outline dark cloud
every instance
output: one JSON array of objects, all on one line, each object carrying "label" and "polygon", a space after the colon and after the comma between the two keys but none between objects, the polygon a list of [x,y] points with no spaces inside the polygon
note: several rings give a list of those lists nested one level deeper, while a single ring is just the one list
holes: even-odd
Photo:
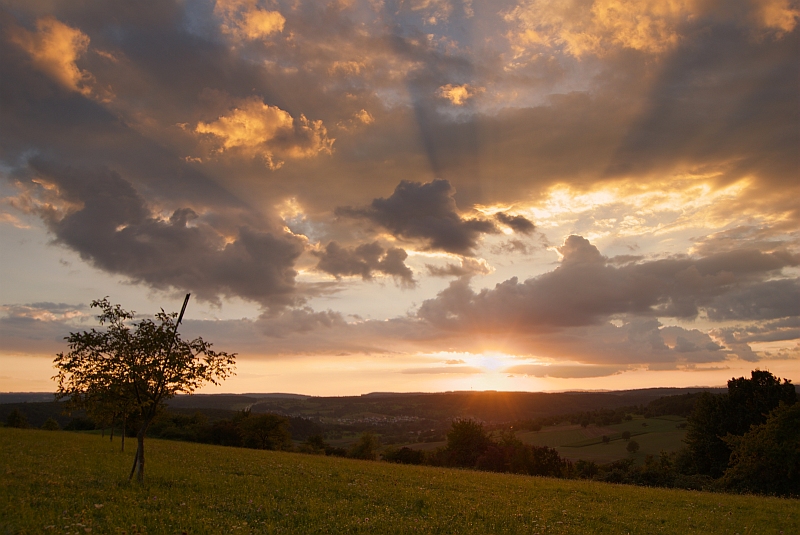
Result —
[{"label": "dark cloud", "polygon": [[529,220],[523,216],[519,215],[509,215],[503,212],[499,212],[495,214],[495,218],[503,224],[511,228],[514,232],[522,234],[531,234],[535,229],[535,225]]},{"label": "dark cloud", "polygon": [[796,52],[800,44],[800,33],[796,29],[782,38],[766,37],[755,38],[743,19],[732,25],[729,16],[721,12],[694,19],[691,30],[687,29],[688,38],[667,58],[648,96],[645,111],[630,127],[608,171],[615,175],[648,175],[659,170],[712,165],[723,171],[718,179],[725,183],[756,175],[766,188],[762,192],[797,184],[794,179],[800,166],[800,153],[795,149],[800,143],[800,132],[795,126],[800,118],[800,109],[797,105],[796,82],[800,73],[800,64],[796,60]]},{"label": "dark cloud", "polygon": [[62,209],[44,204],[37,209],[58,242],[76,251],[86,260],[103,270],[128,276],[135,281],[160,289],[176,288],[191,291],[203,299],[215,301],[222,295],[237,296],[271,306],[283,306],[296,301],[294,264],[304,249],[304,241],[279,229],[265,230],[241,226],[233,236],[227,236],[197,217],[194,211],[183,208],[175,210],[166,220],[156,216],[131,184],[111,170],[66,167],[35,159],[30,165],[37,174],[56,188],[59,201],[67,205]]},{"label": "dark cloud", "polygon": [[[426,300],[418,311],[419,317],[443,328],[461,330],[508,331],[586,325],[596,323],[616,314],[631,314],[663,317],[696,318],[701,308],[710,309],[718,298],[724,301],[743,289],[764,283],[766,278],[776,275],[785,267],[798,265],[800,261],[796,255],[778,252],[766,254],[750,250],[735,251],[697,259],[686,257],[652,261],[615,267],[609,264],[596,248],[581,236],[569,236],[559,251],[564,256],[561,265],[553,271],[520,283],[516,277],[476,293],[465,280],[454,281],[434,299]],[[763,314],[765,305],[744,310]]]},{"label": "dark cloud", "polygon": [[796,242],[797,227],[791,220],[766,226],[743,225],[728,229],[695,239],[694,253],[703,256],[741,249],[741,243],[746,242],[748,248],[766,252],[773,252],[789,248]]},{"label": "dark cloud", "polygon": [[747,344],[757,342],[770,342],[800,339],[800,317],[795,316],[772,321],[752,323],[748,325],[731,327],[724,327],[712,330],[715,335],[720,337],[728,344]]},{"label": "dark cloud", "polygon": [[714,321],[739,320],[767,320],[795,316],[800,316],[800,279],[780,279],[767,281],[736,289],[730,292],[715,298],[707,307],[708,318]]},{"label": "dark cloud", "polygon": [[477,275],[485,275],[491,273],[492,269],[485,261],[464,257],[461,261],[460,265],[449,263],[442,267],[429,264],[425,264],[429,275],[437,277],[471,277]]},{"label": "dark cloud", "polygon": [[287,309],[275,314],[263,315],[258,324],[259,330],[264,334],[271,337],[282,338],[299,333],[308,333],[318,329],[342,328],[347,324],[341,314],[330,310],[317,312],[308,307]]},{"label": "dark cloud", "polygon": [[333,240],[321,251],[312,252],[320,259],[316,267],[317,270],[339,277],[346,276],[359,276],[365,280],[372,280],[374,271],[393,276],[404,285],[413,287],[416,283],[413,277],[413,273],[409,267],[404,264],[408,255],[402,248],[393,248],[385,249],[377,242],[360,245],[354,248],[343,247]]},{"label": "dark cloud", "polygon": [[515,239],[511,239],[491,248],[492,253],[500,255],[503,254],[507,254],[518,253],[528,255],[532,254],[536,247],[529,244],[521,240]]},{"label": "dark cloud", "polygon": [[617,366],[553,365],[522,364],[506,368],[503,372],[514,374],[522,374],[537,377],[566,378],[586,378],[603,377],[621,373],[626,370]]},{"label": "dark cloud", "polygon": [[447,180],[438,179],[427,184],[402,180],[390,197],[374,199],[369,207],[363,208],[341,207],[336,209],[336,215],[366,219],[385,228],[397,237],[405,239],[420,239],[427,242],[427,249],[440,250],[457,254],[471,256],[482,234],[499,232],[491,221],[480,219],[468,219],[460,217],[453,196],[454,190]]}]

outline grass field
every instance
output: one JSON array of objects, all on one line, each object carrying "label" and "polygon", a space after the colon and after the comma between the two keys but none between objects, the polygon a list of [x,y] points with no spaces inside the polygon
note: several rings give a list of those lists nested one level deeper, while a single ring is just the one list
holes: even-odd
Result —
[{"label": "grass field", "polygon": [[[577,425],[563,425],[548,427],[538,432],[521,432],[516,434],[523,442],[555,448],[563,458],[574,460],[582,459],[601,463],[605,463],[632,456],[626,451],[627,442],[620,437],[624,431],[630,432],[633,439],[639,443],[641,449],[633,457],[641,462],[648,454],[658,456],[661,451],[671,452],[681,448],[686,430],[677,426],[685,422],[684,418],[669,416],[656,418],[638,418],[618,424],[600,428],[593,426],[583,428]],[[606,445],[602,442],[602,435],[607,435],[612,441]]]},{"label": "grass field", "polygon": [[147,481],[142,485],[125,481],[133,453],[94,435],[1,428],[0,439],[0,531],[8,533],[378,533],[800,533],[800,502],[791,500],[621,486],[584,481],[570,481],[412,466],[154,440],[147,441]]}]

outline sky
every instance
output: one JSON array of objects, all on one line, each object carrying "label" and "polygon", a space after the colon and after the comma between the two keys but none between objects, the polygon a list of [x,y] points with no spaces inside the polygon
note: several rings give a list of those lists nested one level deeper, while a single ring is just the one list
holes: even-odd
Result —
[{"label": "sky", "polygon": [[63,337],[98,326],[90,301],[106,297],[143,319],[161,310],[178,311],[187,292],[193,294],[180,330],[183,337],[201,336],[219,350],[237,353],[237,376],[202,392],[289,392],[318,395],[465,390],[560,391],[722,385],[757,368],[800,382],[800,4],[795,0],[177,0],[140,1],[0,0],[0,391],[55,391],[53,356],[68,349]]}]

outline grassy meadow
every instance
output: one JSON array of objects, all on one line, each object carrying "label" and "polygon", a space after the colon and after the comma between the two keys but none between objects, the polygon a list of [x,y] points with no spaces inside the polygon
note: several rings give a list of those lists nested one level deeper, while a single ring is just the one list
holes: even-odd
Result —
[{"label": "grassy meadow", "polygon": [[[563,458],[574,461],[580,459],[601,463],[606,463],[632,456],[626,449],[628,442],[620,437],[624,431],[631,432],[631,438],[639,443],[640,449],[633,457],[640,462],[648,455],[658,456],[661,451],[673,452],[683,446],[683,441],[686,431],[685,427],[678,427],[686,422],[685,418],[668,416],[653,418],[637,418],[617,424],[601,427],[591,425],[585,428],[578,425],[562,425],[544,428],[538,432],[529,431],[517,433],[517,437],[524,442],[540,446],[547,446],[555,448]],[[603,443],[602,438],[603,434],[610,438],[610,443]]]},{"label": "grassy meadow", "polygon": [[[520,431],[515,434],[522,442],[539,446],[547,446],[556,449],[561,457],[573,461],[581,459],[602,464],[633,456],[639,464],[649,455],[658,456],[662,451],[671,452],[681,449],[686,431],[685,427],[678,427],[686,422],[685,418],[674,416],[652,418],[636,417],[632,420],[603,427],[590,425],[585,428],[575,424],[563,424],[545,427],[539,431]],[[414,443],[407,445],[412,449],[428,451],[447,445],[445,441],[425,443]],[[639,442],[640,450],[632,456],[626,449],[628,442],[621,437],[624,431],[631,432],[631,438]],[[345,448],[356,441],[358,437],[339,440]],[[610,438],[610,443],[603,443],[602,438],[603,434]]]},{"label": "grassy meadow", "polygon": [[166,533],[610,533],[800,533],[800,503],[796,500],[703,493],[414,466],[156,440],[147,440],[146,484],[128,483],[126,479],[134,451],[119,452],[119,439],[112,442],[92,434],[1,428],[0,433],[0,530],[4,533]]}]

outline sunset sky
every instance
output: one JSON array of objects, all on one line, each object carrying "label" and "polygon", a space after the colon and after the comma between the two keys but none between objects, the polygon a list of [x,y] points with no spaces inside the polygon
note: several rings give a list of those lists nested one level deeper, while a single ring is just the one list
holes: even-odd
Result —
[{"label": "sunset sky", "polygon": [[347,395],[384,391],[628,389],[661,386],[721,385],[758,367],[800,383],[800,7],[795,0],[197,0],[110,1],[0,0],[0,391],[54,391],[53,354],[66,350],[64,335],[97,326],[91,301],[105,296],[144,317],[159,310],[178,311],[187,292],[193,293],[180,333],[238,353],[237,376],[206,392],[291,392],[316,395]]}]

